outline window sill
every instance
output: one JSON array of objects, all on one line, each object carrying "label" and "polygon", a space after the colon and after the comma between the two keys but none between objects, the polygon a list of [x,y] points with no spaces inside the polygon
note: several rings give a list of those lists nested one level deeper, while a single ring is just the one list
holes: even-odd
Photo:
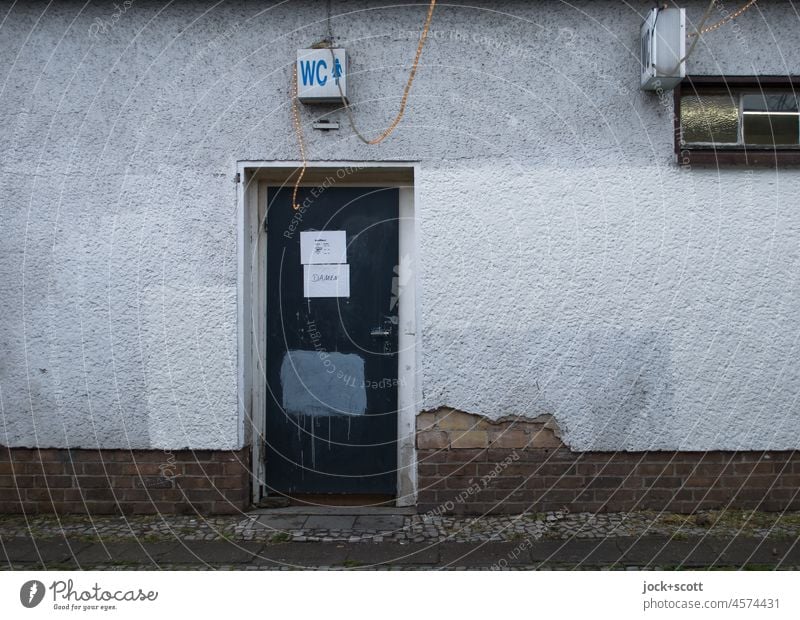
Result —
[{"label": "window sill", "polygon": [[747,150],[739,149],[717,149],[682,147],[677,154],[677,163],[681,166],[736,166],[759,167],[789,167],[800,166],[800,150],[793,150],[751,149]]}]

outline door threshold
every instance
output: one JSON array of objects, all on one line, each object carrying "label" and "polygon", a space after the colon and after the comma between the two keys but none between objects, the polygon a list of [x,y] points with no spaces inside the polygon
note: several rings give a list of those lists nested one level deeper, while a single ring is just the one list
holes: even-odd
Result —
[{"label": "door threshold", "polygon": [[344,506],[367,507],[393,507],[396,502],[396,496],[387,494],[346,494],[304,493],[285,496],[291,505],[296,506]]},{"label": "door threshold", "polygon": [[418,513],[415,507],[379,506],[333,506],[329,505],[321,506],[295,505],[281,508],[257,508],[246,512],[250,515],[327,515],[360,516],[399,515],[410,516]]}]

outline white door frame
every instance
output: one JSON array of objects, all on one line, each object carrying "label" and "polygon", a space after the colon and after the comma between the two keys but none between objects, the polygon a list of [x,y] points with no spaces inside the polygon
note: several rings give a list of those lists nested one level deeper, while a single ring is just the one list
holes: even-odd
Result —
[{"label": "white door frame", "polygon": [[[240,445],[251,444],[252,464],[252,499],[257,502],[263,493],[264,470],[261,439],[264,435],[266,392],[264,364],[266,301],[266,235],[264,230],[267,179],[273,178],[272,184],[290,182],[301,166],[301,161],[237,161],[238,184],[237,189],[237,333],[238,345],[237,372]],[[421,401],[417,379],[419,358],[418,311],[416,295],[416,274],[418,270],[417,227],[415,211],[419,163],[414,162],[327,161],[309,163],[302,186],[320,186],[319,177],[333,179],[331,186],[347,187],[373,185],[399,188],[399,241],[400,267],[399,280],[402,286],[398,301],[399,329],[398,340],[398,401],[397,506],[414,506],[417,498],[417,464],[415,444],[415,418]]]}]

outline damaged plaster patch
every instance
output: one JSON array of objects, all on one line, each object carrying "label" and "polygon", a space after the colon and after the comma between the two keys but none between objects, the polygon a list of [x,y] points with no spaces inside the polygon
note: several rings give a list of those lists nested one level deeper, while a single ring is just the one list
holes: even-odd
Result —
[{"label": "damaged plaster patch", "polygon": [[556,437],[562,438],[562,430],[555,418],[552,414],[543,413],[531,417],[519,415],[504,415],[497,418],[492,418],[482,414],[469,412],[447,406],[441,406],[422,410],[418,415],[433,414],[447,415],[442,412],[449,412],[455,416],[468,416],[475,419],[477,424],[494,426],[516,422],[541,424],[545,428],[553,432]]},{"label": "damaged plaster patch", "polygon": [[[464,411],[477,411],[491,419],[509,419],[508,413],[523,419],[535,419],[542,413],[557,419],[561,439],[574,451],[630,451],[666,449],[671,445],[691,445],[698,430],[704,435],[713,432],[706,418],[698,415],[687,424],[680,424],[675,411],[681,411],[681,397],[676,397],[676,368],[672,336],[669,331],[633,326],[586,326],[579,328],[565,321],[551,325],[551,330],[523,327],[498,342],[488,327],[479,328],[466,345],[451,345],[447,352],[456,359],[470,347],[483,352],[481,358],[495,358],[500,369],[477,368],[464,364],[454,369],[451,383],[438,382],[441,392],[429,397],[424,410],[436,409],[441,402]],[[485,381],[484,377],[505,370],[508,377],[503,382]],[[448,335],[449,342],[460,343],[466,336],[459,332]]]},{"label": "damaged plaster patch", "polygon": [[447,407],[442,407],[420,412],[417,417],[417,444],[420,449],[481,448],[497,447],[518,449],[535,448],[557,448],[568,447],[561,438],[561,430],[555,418],[549,414],[540,414],[535,417],[513,416],[504,416],[496,419]]}]

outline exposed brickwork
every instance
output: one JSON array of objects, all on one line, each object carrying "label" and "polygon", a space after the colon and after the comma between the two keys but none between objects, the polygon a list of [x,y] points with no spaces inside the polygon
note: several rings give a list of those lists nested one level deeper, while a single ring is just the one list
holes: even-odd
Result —
[{"label": "exposed brickwork", "polygon": [[800,510],[800,455],[797,451],[779,452],[572,452],[558,438],[558,430],[552,420],[507,420],[495,423],[484,418],[449,409],[419,414],[417,424],[419,495],[418,511],[457,514],[512,513],[559,510],[566,506],[572,512],[659,510],[683,513],[724,507],[773,511]]},{"label": "exposed brickwork", "polygon": [[238,451],[143,450],[24,449],[0,446],[0,512],[10,513],[109,514],[149,514],[153,513],[204,514],[232,514],[248,508],[250,495],[249,464],[249,448]]}]

